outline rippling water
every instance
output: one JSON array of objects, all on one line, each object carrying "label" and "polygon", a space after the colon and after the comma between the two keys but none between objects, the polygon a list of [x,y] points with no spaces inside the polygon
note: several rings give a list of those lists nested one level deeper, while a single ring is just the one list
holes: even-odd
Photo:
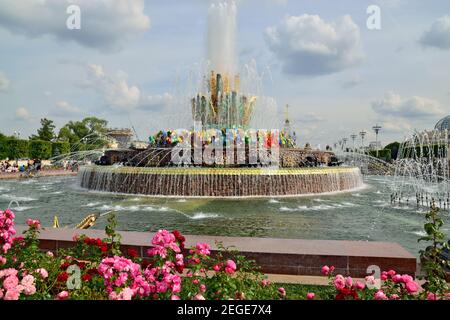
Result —
[{"label": "rippling water", "polygon": [[[23,224],[26,218],[39,218],[44,225],[51,226],[54,216],[58,215],[61,226],[74,226],[90,213],[116,210],[120,230],[137,231],[155,231],[162,228],[179,230],[187,234],[315,239],[349,240],[390,241],[400,243],[412,253],[417,255],[419,248],[417,240],[423,233],[422,229],[425,210],[403,205],[391,206],[388,186],[391,182],[389,177],[369,177],[364,180],[368,187],[356,192],[331,195],[295,198],[236,200],[193,199],[158,199],[146,197],[117,195],[87,192],[76,187],[77,179],[73,177],[51,177],[20,181],[0,181],[0,208],[6,208],[13,199],[20,203],[11,205],[17,217],[16,223]],[[444,232],[450,236],[450,216],[447,211],[444,215]],[[107,221],[103,216],[99,220],[95,228],[102,229]]]}]

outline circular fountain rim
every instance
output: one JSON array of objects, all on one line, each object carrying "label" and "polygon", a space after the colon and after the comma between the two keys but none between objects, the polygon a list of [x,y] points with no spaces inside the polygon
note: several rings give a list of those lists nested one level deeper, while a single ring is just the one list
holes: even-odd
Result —
[{"label": "circular fountain rim", "polygon": [[306,168],[280,168],[276,167],[258,168],[251,168],[247,167],[241,168],[193,167],[126,167],[122,166],[118,167],[114,166],[107,166],[89,165],[82,168],[95,168],[96,171],[124,173],[127,174],[148,174],[171,175],[183,174],[186,175],[208,175],[212,174],[229,175],[303,175],[307,174],[309,175],[329,173],[347,173],[360,169],[357,167],[328,167]]}]

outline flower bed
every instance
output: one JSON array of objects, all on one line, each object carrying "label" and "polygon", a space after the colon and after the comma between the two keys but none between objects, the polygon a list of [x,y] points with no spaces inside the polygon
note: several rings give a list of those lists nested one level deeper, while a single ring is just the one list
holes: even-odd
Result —
[{"label": "flower bed", "polygon": [[15,238],[14,214],[10,209],[0,212],[0,299],[10,300],[27,299],[94,299],[129,300],[134,299],[157,300],[204,300],[209,299],[220,300],[285,299],[291,297],[307,299],[358,299],[371,300],[424,299],[449,299],[448,291],[433,292],[421,289],[418,283],[409,275],[401,275],[392,270],[382,273],[380,286],[376,285],[376,279],[372,276],[366,277],[365,281],[354,281],[350,276],[334,275],[334,267],[323,266],[322,273],[330,278],[330,285],[323,287],[317,295],[313,292],[302,292],[301,296],[291,295],[285,288],[269,282],[256,265],[232,249],[218,245],[220,249],[217,254],[211,255],[209,243],[198,243],[194,248],[184,248],[185,238],[179,231],[159,230],[151,239],[152,248],[147,251],[148,259],[140,258],[135,250],[129,249],[125,252],[120,252],[120,235],[115,232],[115,217],[110,216],[105,239],[93,239],[82,235],[76,237],[74,247],[53,253],[40,251],[38,236],[41,226],[38,220],[27,220],[28,229],[24,234],[24,238]]}]

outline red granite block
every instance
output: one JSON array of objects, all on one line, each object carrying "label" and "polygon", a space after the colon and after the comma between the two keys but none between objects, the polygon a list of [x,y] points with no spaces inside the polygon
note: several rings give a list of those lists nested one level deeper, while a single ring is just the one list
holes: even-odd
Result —
[{"label": "red granite block", "polygon": [[39,241],[39,248],[46,251],[56,251],[57,247],[57,241],[53,240],[46,240],[44,239]]}]

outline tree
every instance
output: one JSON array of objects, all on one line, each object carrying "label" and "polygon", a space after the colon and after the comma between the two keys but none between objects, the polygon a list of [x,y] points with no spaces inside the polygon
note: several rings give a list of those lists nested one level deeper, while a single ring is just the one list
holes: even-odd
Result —
[{"label": "tree", "polygon": [[70,153],[70,144],[67,142],[63,141],[60,141],[52,143],[52,157],[56,157],[61,155],[65,155],[69,153]]},{"label": "tree", "polygon": [[52,141],[55,137],[55,132],[54,134],[55,126],[53,121],[46,118],[42,118],[40,122],[41,124],[41,128],[37,130],[37,135],[32,135],[29,140],[33,140]]},{"label": "tree", "polygon": [[0,134],[0,160],[6,159],[8,156],[7,148],[7,144],[6,142],[8,139],[9,138],[5,135],[1,133]]},{"label": "tree", "polygon": [[396,160],[398,155],[398,152],[400,147],[400,143],[398,142],[393,142],[393,143],[386,145],[384,149],[389,149],[391,152],[391,159]]},{"label": "tree", "polygon": [[10,159],[14,159],[27,158],[29,153],[29,144],[28,140],[20,140],[15,138],[11,138],[7,140],[6,139],[7,157]]},{"label": "tree", "polygon": [[89,150],[101,148],[108,144],[105,136],[107,132],[107,121],[105,120],[94,117],[90,117],[76,122],[71,121],[61,128],[58,135],[58,140],[68,142],[71,144],[74,151]]},{"label": "tree", "polygon": [[49,159],[52,155],[52,144],[50,141],[38,140],[31,140],[29,144],[29,156],[34,159]]}]

